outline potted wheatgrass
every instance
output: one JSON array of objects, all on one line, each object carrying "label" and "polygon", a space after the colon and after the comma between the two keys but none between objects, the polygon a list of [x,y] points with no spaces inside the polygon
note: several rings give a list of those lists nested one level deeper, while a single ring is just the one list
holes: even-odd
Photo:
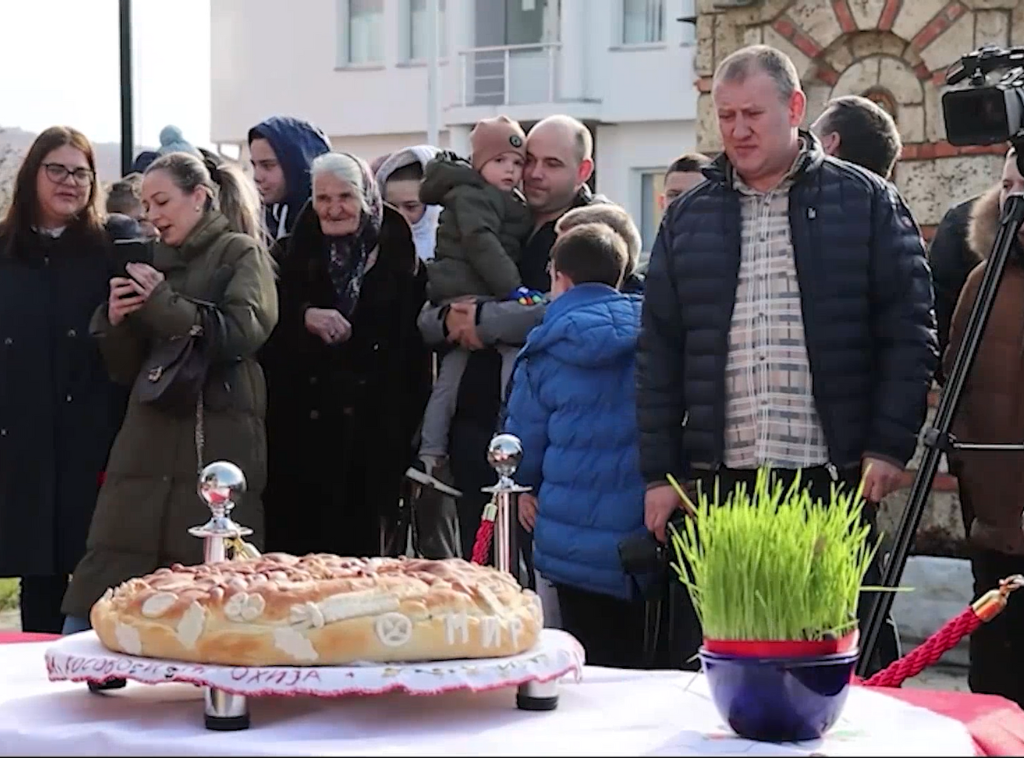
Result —
[{"label": "potted wheatgrass", "polygon": [[833,488],[829,501],[812,501],[798,477],[787,490],[763,468],[752,491],[741,485],[723,498],[716,483],[712,497],[699,491],[697,505],[692,503],[675,480],[669,480],[692,512],[680,529],[671,529],[671,540],[677,561],[672,566],[689,593],[703,629],[704,643],[699,653],[712,697],[721,715],[739,736],[762,741],[785,742],[819,738],[839,718],[858,655],[856,610],[862,582],[877,547],[868,544],[869,527],[861,522],[861,488],[854,492]]}]

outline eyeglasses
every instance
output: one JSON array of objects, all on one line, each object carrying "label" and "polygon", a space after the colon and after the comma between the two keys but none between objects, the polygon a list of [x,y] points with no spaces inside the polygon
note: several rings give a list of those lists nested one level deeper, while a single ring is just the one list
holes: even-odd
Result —
[{"label": "eyeglasses", "polygon": [[91,169],[81,167],[72,169],[62,164],[54,163],[43,164],[48,178],[55,183],[62,183],[66,180],[68,176],[72,177],[75,184],[83,187],[91,185],[94,173]]}]

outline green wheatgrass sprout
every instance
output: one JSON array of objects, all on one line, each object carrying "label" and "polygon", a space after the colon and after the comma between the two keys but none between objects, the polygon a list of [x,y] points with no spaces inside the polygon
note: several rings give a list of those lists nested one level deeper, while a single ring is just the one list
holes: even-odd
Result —
[{"label": "green wheatgrass sprout", "polygon": [[[841,637],[857,626],[856,611],[862,581],[878,546],[868,546],[869,526],[861,523],[862,487],[853,492],[841,491],[833,484],[830,502],[812,501],[806,488],[799,488],[799,474],[786,493],[768,469],[760,469],[752,493],[742,484],[721,503],[717,481],[712,498],[699,491],[695,514],[686,519],[684,530],[671,529],[671,539],[677,560],[671,565],[689,592],[706,638],[726,640],[821,640]],[[675,480],[671,480],[678,493],[688,502]]]}]

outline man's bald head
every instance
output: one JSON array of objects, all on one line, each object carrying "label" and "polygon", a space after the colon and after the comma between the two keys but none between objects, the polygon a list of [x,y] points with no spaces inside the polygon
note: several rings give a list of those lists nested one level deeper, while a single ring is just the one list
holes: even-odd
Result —
[{"label": "man's bald head", "polygon": [[554,115],[545,118],[535,124],[531,130],[528,139],[536,134],[541,136],[558,135],[565,139],[570,140],[574,147],[577,158],[577,166],[585,160],[593,160],[593,138],[590,131],[582,122],[568,115]]},{"label": "man's bald head", "polygon": [[539,225],[557,218],[572,206],[578,192],[590,178],[593,171],[593,138],[588,128],[578,120],[564,115],[556,115],[544,119],[535,124],[527,136],[527,160],[524,172],[524,193]]}]

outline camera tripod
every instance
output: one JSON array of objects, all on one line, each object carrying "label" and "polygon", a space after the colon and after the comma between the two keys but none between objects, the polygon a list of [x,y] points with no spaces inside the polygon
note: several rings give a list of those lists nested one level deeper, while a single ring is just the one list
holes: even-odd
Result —
[{"label": "camera tripod", "polygon": [[[1008,197],[1001,211],[999,227],[980,287],[951,370],[943,388],[933,425],[922,432],[922,442],[926,448],[895,535],[891,554],[883,569],[881,587],[889,589],[898,587],[943,453],[957,451],[1024,452],[1024,444],[1014,444],[961,442],[955,439],[950,430],[971,369],[974,363],[1015,240],[1024,220],[1024,195],[1015,195]],[[883,625],[891,610],[895,593],[883,589],[876,596],[866,623],[857,674],[865,677]],[[1018,148],[1017,162],[1023,173],[1021,152],[1024,148],[1024,140],[1012,143]]]}]

